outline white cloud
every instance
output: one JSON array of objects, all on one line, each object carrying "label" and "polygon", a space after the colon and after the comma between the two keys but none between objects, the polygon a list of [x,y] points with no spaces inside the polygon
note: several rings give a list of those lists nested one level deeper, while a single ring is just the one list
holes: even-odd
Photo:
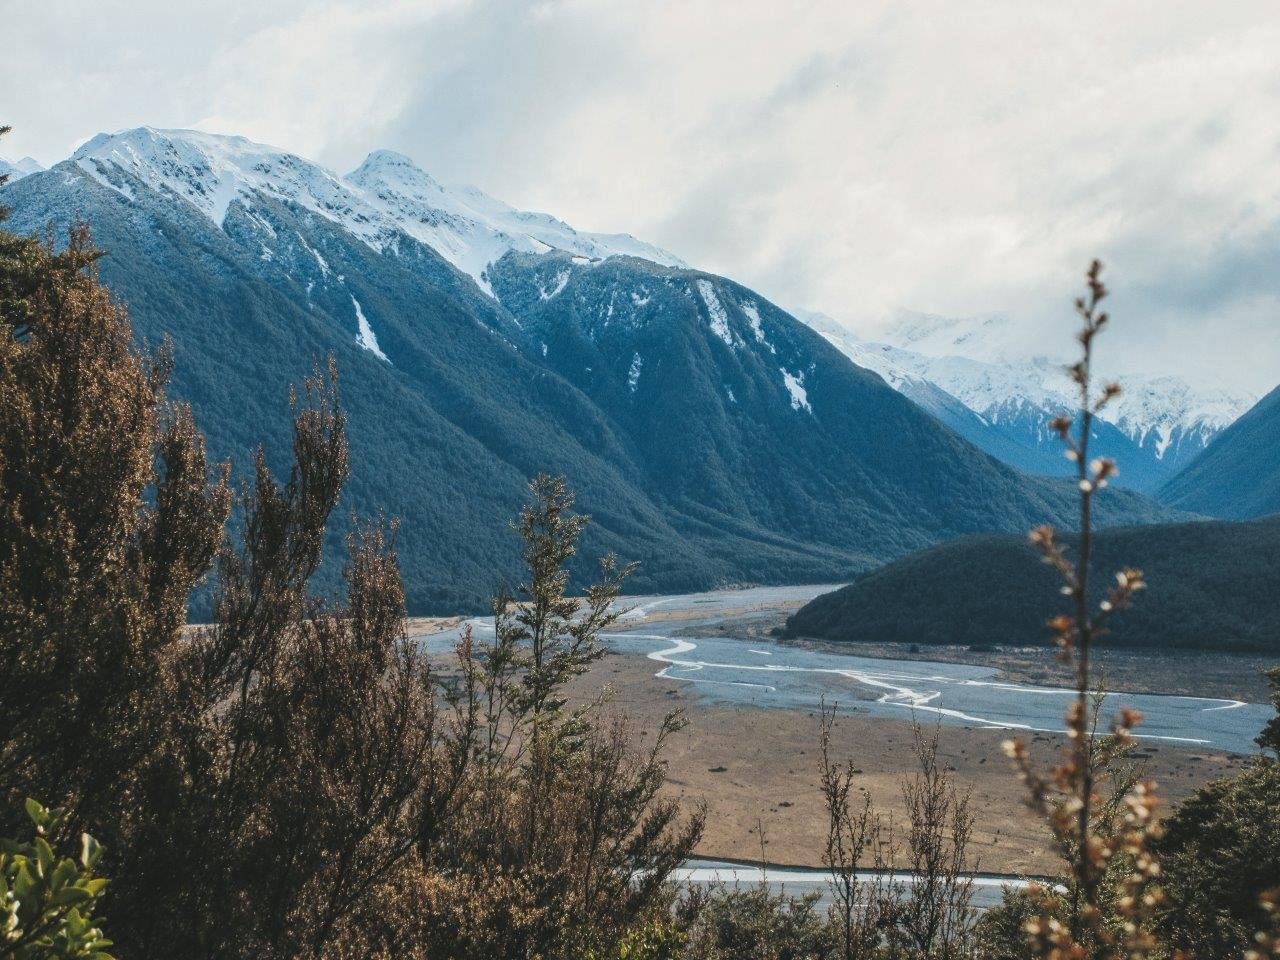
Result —
[{"label": "white cloud", "polygon": [[0,117],[18,127],[5,150],[51,162],[92,132],[142,123],[203,126],[272,141],[345,170],[375,145],[403,150],[444,179],[470,181],[517,205],[549,210],[586,229],[628,230],[789,305],[811,307],[867,325],[898,307],[948,314],[1007,311],[1065,341],[1071,293],[1086,260],[1097,253],[1109,262],[1117,297],[1112,348],[1132,364],[1266,389],[1280,372],[1280,88],[1273,66],[1280,28],[1271,0],[1204,5],[1160,0],[1126,3],[898,2],[777,4],[771,0],[621,0],[163,4],[146,2],[93,5],[51,2],[2,17],[18,34],[0,67]]}]

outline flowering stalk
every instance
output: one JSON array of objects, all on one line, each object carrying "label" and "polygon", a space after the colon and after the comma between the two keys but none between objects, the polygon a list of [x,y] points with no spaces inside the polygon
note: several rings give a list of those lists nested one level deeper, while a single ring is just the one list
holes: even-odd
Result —
[{"label": "flowering stalk", "polygon": [[[1074,302],[1082,324],[1077,336],[1082,356],[1066,370],[1078,389],[1080,401],[1077,417],[1060,416],[1051,423],[1066,447],[1066,457],[1075,464],[1079,497],[1079,548],[1073,561],[1053,527],[1040,526],[1030,534],[1045,563],[1057,569],[1062,579],[1061,593],[1071,600],[1071,612],[1048,620],[1060,661],[1073,668],[1076,695],[1065,716],[1069,743],[1062,761],[1043,776],[1032,768],[1025,743],[1014,739],[1005,745],[1029,790],[1029,806],[1048,821],[1058,850],[1072,872],[1068,923],[1047,915],[1029,926],[1039,956],[1053,958],[1103,958],[1140,956],[1152,946],[1143,922],[1159,901],[1159,891],[1150,886],[1160,868],[1145,848],[1147,839],[1156,833],[1154,785],[1139,781],[1122,792],[1119,821],[1099,815],[1098,779],[1116,751],[1128,746],[1141,715],[1129,709],[1122,710],[1105,745],[1097,738],[1095,714],[1090,707],[1093,644],[1105,633],[1108,617],[1129,604],[1135,592],[1145,587],[1141,571],[1127,568],[1116,575],[1116,583],[1095,609],[1090,603],[1093,498],[1117,472],[1113,460],[1089,458],[1094,419],[1120,394],[1120,385],[1108,382],[1095,394],[1093,382],[1093,349],[1096,336],[1108,325],[1109,315],[1099,307],[1108,292],[1100,278],[1102,265],[1094,260],[1087,273],[1087,293]],[[1110,867],[1122,861],[1127,870],[1108,890],[1112,917],[1105,916],[1102,889]]]}]

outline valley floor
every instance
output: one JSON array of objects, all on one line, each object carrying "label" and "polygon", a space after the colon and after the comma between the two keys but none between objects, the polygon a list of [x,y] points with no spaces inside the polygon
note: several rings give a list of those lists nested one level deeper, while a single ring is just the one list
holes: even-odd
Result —
[{"label": "valley floor", "polygon": [[[1158,650],[1108,647],[1104,641],[1094,654],[1106,689],[1123,693],[1219,698],[1266,704],[1270,692],[1263,671],[1280,664],[1280,657],[1242,653],[1184,650]],[[1001,678],[1010,682],[1057,686],[1071,683],[1066,668],[1056,662],[1048,646],[996,647],[985,651],[955,644],[856,643],[848,644],[805,638],[776,641],[801,649],[871,658],[940,662],[981,666],[997,670]],[[769,638],[782,627],[793,608],[725,619],[722,623],[697,628],[704,635]]]},{"label": "valley floor", "polygon": [[[629,656],[610,655],[577,683],[576,694],[585,701],[607,686],[613,689],[612,707],[629,715],[642,742],[668,709],[681,708],[690,722],[669,748],[668,794],[708,804],[708,823],[698,855],[711,859],[761,860],[777,864],[820,866],[827,819],[819,787],[819,719],[816,711],[705,704],[689,685],[656,677],[648,663]],[[1047,833],[1024,808],[1022,786],[1000,748],[1010,731],[944,726],[940,728],[940,755],[964,787],[972,789],[975,813],[974,848],[979,870],[1015,874],[1052,874],[1057,866],[1047,847]],[[901,829],[905,814],[900,795],[901,780],[913,772],[912,723],[854,712],[840,717],[832,739],[836,756],[853,758],[877,809],[893,817]],[[1149,773],[1158,781],[1166,805],[1172,805],[1209,780],[1229,774],[1247,762],[1242,755],[1164,746],[1143,746]],[[1048,766],[1066,739],[1052,734],[1029,734],[1034,756]]]},{"label": "valley floor", "polygon": [[[574,683],[572,694],[581,703],[609,693],[609,709],[627,714],[641,745],[669,710],[682,709],[689,722],[669,745],[667,794],[708,804],[707,829],[697,855],[708,859],[747,860],[799,866],[820,865],[827,818],[820,793],[819,717],[816,702],[785,708],[708,697],[700,684],[659,674],[663,661],[614,650]],[[1022,787],[1000,747],[1012,731],[949,721],[939,728],[941,758],[973,796],[975,869],[1006,874],[1052,874],[1058,868],[1047,846],[1047,832],[1024,808]],[[671,638],[733,636],[750,652],[792,610],[822,588],[783,588],[667,598],[639,598],[618,629],[623,644],[649,630]],[[832,739],[836,757],[851,757],[877,809],[903,827],[902,780],[914,771],[911,717],[878,714],[865,699],[849,702],[848,693]],[[1255,668],[1241,659],[1225,657],[1212,669],[1163,657],[1140,662],[1109,658],[1106,672],[1111,688],[1233,697],[1251,689],[1243,675]],[[1166,809],[1214,778],[1230,774],[1249,761],[1247,755],[1184,743],[1143,741],[1135,754],[1158,783]],[[1018,657],[960,651],[922,646],[918,654],[896,649],[880,653],[893,658],[973,663],[1002,669],[999,680],[1056,684],[1051,653],[1044,649],[1017,651]],[[412,631],[443,657],[459,621],[441,620],[414,624]],[[1066,738],[1053,733],[1027,731],[1034,758],[1045,768],[1054,761]],[[866,657],[876,654],[861,647],[836,651]],[[921,723],[932,724],[933,716],[923,713]]]},{"label": "valley floor", "polygon": [[[1280,657],[1251,654],[1201,651],[1157,651],[1103,646],[1095,652],[1101,679],[1107,689],[1119,693],[1170,695],[1241,700],[1251,703],[1265,703],[1270,693],[1263,671],[1280,664]],[[899,660],[916,660],[978,665],[993,668],[1007,681],[1058,686],[1069,682],[1063,666],[1057,663],[1048,647],[1001,647],[986,652],[962,646],[889,643],[846,645],[810,640],[787,640],[787,644],[813,650]]]}]

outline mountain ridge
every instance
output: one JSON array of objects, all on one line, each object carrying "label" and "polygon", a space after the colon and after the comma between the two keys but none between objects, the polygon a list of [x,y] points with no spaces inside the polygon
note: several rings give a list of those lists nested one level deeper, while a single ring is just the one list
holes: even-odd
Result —
[{"label": "mountain ridge", "polygon": [[[1021,476],[975,449],[776,306],[733,281],[677,265],[636,258],[619,235],[583,234],[545,215],[508,214],[561,238],[567,249],[543,250],[480,218],[453,221],[429,193],[417,197],[400,169],[394,217],[379,205],[393,201],[295,156],[240,140],[193,133],[193,143],[157,143],[165,137],[146,128],[131,153],[119,137],[89,141],[77,157],[3,188],[13,229],[35,232],[85,219],[108,254],[100,263],[103,280],[129,308],[140,339],[174,342],[174,395],[192,403],[213,453],[241,464],[260,441],[280,451],[289,443],[285,390],[327,354],[339,361],[352,436],[352,477],[341,513],[403,518],[398,539],[412,612],[475,610],[518,566],[507,524],[525,498],[524,481],[541,470],[565,473],[593,519],[582,557],[612,552],[643,562],[633,587],[647,592],[712,588],[728,583],[831,582],[942,538],[979,529],[1010,529],[1071,516],[1070,484]],[[446,232],[470,251],[491,240],[502,255],[468,272],[407,229]],[[1117,523],[1169,515],[1146,500],[1117,497],[1109,519]],[[374,168],[399,168],[402,158],[375,154]],[[596,256],[608,241],[622,244],[618,255]],[[581,558],[573,572],[580,582],[592,574]],[[338,523],[330,553],[347,527]]]},{"label": "mountain ridge", "polygon": [[1280,387],[1277,387],[1222,433],[1184,470],[1158,491],[1160,499],[1173,506],[1227,519],[1245,520],[1280,513],[1280,403]]},{"label": "mountain ridge", "polygon": [[[1027,472],[1066,476],[1072,468],[1061,457],[1057,434],[1048,426],[1054,417],[1079,405],[1063,362],[999,344],[1000,334],[1009,327],[1006,318],[995,316],[957,320],[909,313],[882,335],[886,341],[864,339],[826,315],[802,311],[798,317],[818,330],[851,359],[880,373],[891,385],[936,412],[944,422],[993,455]],[[1196,389],[1179,378],[1120,375],[1123,392],[1103,412],[1096,424],[1095,441],[1101,454],[1114,458],[1120,466],[1119,485],[1152,494],[1194,459],[1226,427],[1251,407],[1257,398],[1242,391]],[[954,407],[957,402],[981,421],[970,425]],[[946,396],[930,401],[930,390]]]}]

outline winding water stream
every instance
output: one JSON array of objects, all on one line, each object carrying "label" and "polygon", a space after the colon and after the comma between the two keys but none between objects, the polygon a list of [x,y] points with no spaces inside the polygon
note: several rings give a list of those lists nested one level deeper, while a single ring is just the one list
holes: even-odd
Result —
[{"label": "winding water stream", "polygon": [[[929,661],[880,659],[812,651],[757,638],[748,640],[714,635],[698,636],[698,628],[723,623],[724,611],[767,606],[822,593],[827,587],[791,587],[637,599],[627,619],[643,628],[619,630],[608,637],[612,650],[644,656],[658,665],[654,675],[691,684],[707,702],[750,704],[768,708],[812,710],[824,700],[885,717],[928,716],[947,723],[977,727],[1055,733],[1063,731],[1063,713],[1074,692],[1065,688],[1004,681],[993,668]],[[1109,695],[1103,709],[1104,718],[1122,704],[1143,712],[1138,738],[1177,745],[1247,753],[1256,751],[1253,740],[1271,715],[1271,707],[1234,700],[1129,693]],[[659,611],[669,614],[697,612],[697,619],[660,620],[650,616]]]},{"label": "winding water stream", "polygon": [[[1052,733],[1063,732],[1063,715],[1072,690],[1002,680],[994,668],[941,662],[883,659],[811,651],[755,637],[747,639],[698,632],[732,618],[803,601],[835,587],[802,586],[635,598],[624,601],[629,611],[605,640],[614,652],[646,658],[655,664],[654,676],[691,685],[704,702],[749,705],[766,708],[813,710],[823,701],[878,716],[935,718],[943,724]],[[1110,695],[1103,709],[1104,719],[1122,704],[1143,712],[1138,738],[1186,747],[1250,753],[1256,750],[1253,740],[1272,714],[1271,707],[1223,699],[1126,693]],[[443,650],[456,639],[457,630],[424,638],[431,647]],[[493,632],[491,619],[469,621],[479,637]]]}]

